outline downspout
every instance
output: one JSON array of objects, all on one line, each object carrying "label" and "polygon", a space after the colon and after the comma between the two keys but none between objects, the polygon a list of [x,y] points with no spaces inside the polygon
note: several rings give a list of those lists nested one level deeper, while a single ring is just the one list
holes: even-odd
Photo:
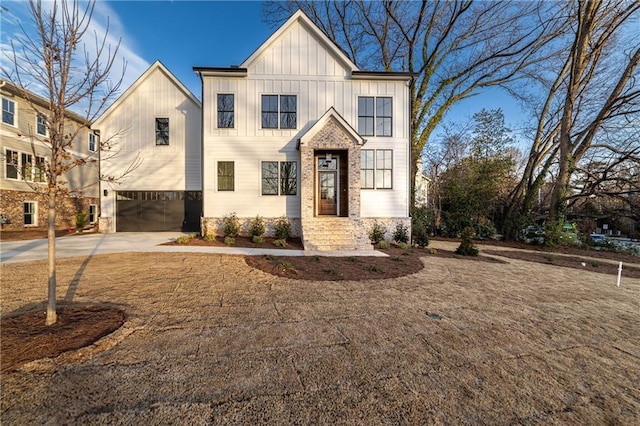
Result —
[{"label": "downspout", "polygon": [[203,215],[205,202],[204,179],[204,82],[201,71],[199,69],[197,72],[201,82],[201,111],[200,148],[201,153],[200,157],[201,167],[200,174],[201,186],[201,208],[200,215],[201,221],[200,226],[200,230],[201,236],[203,231]]}]

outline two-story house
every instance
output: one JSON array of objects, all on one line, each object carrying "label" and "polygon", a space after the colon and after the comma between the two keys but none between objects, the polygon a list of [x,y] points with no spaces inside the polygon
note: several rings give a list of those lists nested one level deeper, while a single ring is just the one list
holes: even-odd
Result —
[{"label": "two-story house", "polygon": [[[51,151],[47,118],[49,109],[49,101],[31,92],[24,92],[11,82],[0,79],[0,95],[2,106],[2,114],[0,128],[0,158],[2,171],[0,177],[0,220],[3,229],[45,228],[47,224],[48,203],[45,165],[50,161]],[[80,211],[86,211],[89,223],[96,223],[98,216],[98,197],[99,177],[98,168],[99,142],[98,137],[86,124],[86,119],[72,112],[66,111],[67,122],[66,127],[71,134],[80,129],[69,151],[71,157],[88,160],[81,166],[75,167],[64,173],[60,180],[63,189],[57,198],[57,227],[74,226],[76,214]]]},{"label": "two-story house", "polygon": [[239,66],[229,68],[193,67],[202,80],[203,118],[202,138],[203,170],[203,233],[220,233],[222,217],[233,212],[246,223],[258,214],[268,221],[283,215],[287,216],[307,249],[371,249],[368,233],[376,220],[391,232],[400,222],[409,228],[410,154],[410,74],[362,71],[303,13],[299,10]]},{"label": "two-story house", "polygon": [[221,234],[224,216],[235,213],[242,222],[245,233],[250,221],[258,215],[266,220],[269,235],[277,218],[286,216],[292,225],[293,236],[301,236],[306,249],[371,249],[368,232],[376,221],[388,229],[388,239],[398,222],[409,228],[410,154],[410,74],[361,71],[309,18],[299,10],[238,67],[193,67],[202,82],[202,105],[159,61],[152,65],[94,124],[103,137],[115,137],[118,153],[115,160],[101,159],[102,173],[119,174],[138,161],[123,181],[101,190],[101,230],[106,232],[144,230],[187,230],[196,227],[204,234]]}]

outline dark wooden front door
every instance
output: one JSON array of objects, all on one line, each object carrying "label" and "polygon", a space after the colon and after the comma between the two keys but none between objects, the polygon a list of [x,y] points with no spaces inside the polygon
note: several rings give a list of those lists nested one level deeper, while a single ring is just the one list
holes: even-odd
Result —
[{"label": "dark wooden front door", "polygon": [[318,215],[337,215],[337,171],[319,171],[318,174],[319,181],[318,188]]}]

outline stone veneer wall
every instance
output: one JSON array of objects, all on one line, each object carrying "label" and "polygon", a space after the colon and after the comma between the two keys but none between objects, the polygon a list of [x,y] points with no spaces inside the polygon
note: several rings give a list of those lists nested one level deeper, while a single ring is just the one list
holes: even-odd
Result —
[{"label": "stone veneer wall", "polygon": [[348,160],[348,177],[349,199],[349,218],[356,218],[360,216],[360,148],[341,128],[337,121],[332,118],[310,141],[300,146],[301,158],[301,219],[310,219],[314,218],[315,194],[315,188],[314,184],[316,171],[314,155],[315,151],[347,150]]},{"label": "stone veneer wall", "polygon": [[378,223],[386,228],[385,240],[391,242],[393,239],[393,234],[395,230],[398,223],[403,223],[408,229],[408,234],[411,238],[411,218],[406,218],[403,217],[399,218],[360,218],[360,225],[365,231],[368,236],[375,223]]},{"label": "stone veneer wall", "polygon": [[[201,218],[201,236],[212,235],[223,236],[224,218],[211,218]],[[291,225],[290,237],[301,237],[301,227],[299,218],[288,218]],[[266,232],[265,236],[270,237],[274,237],[275,235],[274,224],[278,218],[263,218],[266,228]],[[251,222],[256,217],[251,217],[249,218],[238,218],[241,224],[240,231],[240,236],[248,236],[249,227]]]},{"label": "stone veneer wall", "polygon": [[[23,216],[23,202],[37,202],[37,226],[28,226],[29,229],[47,229],[48,202],[48,198],[46,194],[41,194],[33,192],[4,190],[0,190],[0,198],[2,201],[0,209],[0,213],[6,215],[12,223],[2,225],[2,229],[7,230],[20,230],[25,228]],[[90,204],[98,205],[98,198],[91,198],[72,197],[68,196],[58,196],[57,201],[56,227],[59,228],[75,227],[75,216],[78,211],[83,210],[88,212]]]}]

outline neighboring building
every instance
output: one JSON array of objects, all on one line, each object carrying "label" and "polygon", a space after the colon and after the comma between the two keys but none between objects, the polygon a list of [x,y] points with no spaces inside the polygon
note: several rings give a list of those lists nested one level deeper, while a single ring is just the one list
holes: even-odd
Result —
[{"label": "neighboring building", "polygon": [[368,234],[375,221],[387,227],[389,239],[398,222],[410,228],[409,208],[410,200],[410,74],[402,73],[361,71],[307,16],[298,11],[238,67],[225,68],[195,67],[195,72],[202,78],[203,118],[202,138],[203,150],[203,233],[221,233],[221,223],[224,216],[234,212],[246,224],[258,214],[270,221],[284,215],[291,221],[295,235],[301,236],[306,249],[371,249]]},{"label": "neighboring building", "polygon": [[[0,182],[0,220],[3,229],[47,228],[48,202],[46,178],[43,165],[50,161],[51,149],[48,139],[49,132],[47,121],[49,101],[30,92],[26,96],[10,81],[0,80],[0,94],[2,105],[2,116],[0,128],[0,154],[2,172]],[[88,159],[87,163],[73,168],[62,176],[65,191],[58,196],[56,227],[74,226],[76,214],[80,211],[88,212],[87,220],[91,223],[96,223],[98,215],[98,187],[99,177],[97,161],[91,162],[92,158],[98,159],[98,138],[85,124],[87,119],[71,112],[66,112],[69,131],[80,130],[69,151],[73,157]]]},{"label": "neighboring building", "polygon": [[422,160],[420,157],[417,162],[417,169],[415,179],[415,207],[428,207],[429,203],[429,186],[431,179],[424,173]]},{"label": "neighboring building", "polygon": [[201,104],[163,64],[156,60],[95,122],[91,128],[98,130],[104,142],[108,140],[111,150],[101,152],[101,174],[112,179],[102,182],[100,232],[141,231],[199,231],[202,206],[201,169]]}]

